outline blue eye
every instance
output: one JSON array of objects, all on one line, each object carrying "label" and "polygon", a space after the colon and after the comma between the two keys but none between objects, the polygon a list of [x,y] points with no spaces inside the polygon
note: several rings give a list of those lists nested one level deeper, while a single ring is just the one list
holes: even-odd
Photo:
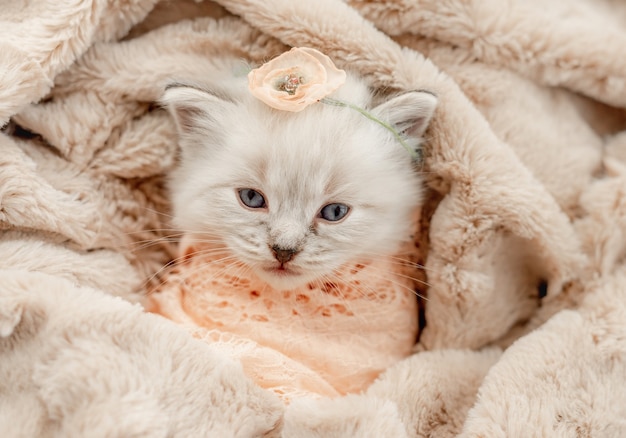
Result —
[{"label": "blue eye", "polygon": [[252,189],[246,189],[239,189],[238,193],[241,200],[244,205],[250,208],[262,208],[266,207],[266,202],[263,196],[258,192]]},{"label": "blue eye", "polygon": [[339,203],[333,203],[325,206],[321,209],[320,213],[320,217],[328,221],[333,222],[340,220],[346,216],[350,209],[347,205]]}]

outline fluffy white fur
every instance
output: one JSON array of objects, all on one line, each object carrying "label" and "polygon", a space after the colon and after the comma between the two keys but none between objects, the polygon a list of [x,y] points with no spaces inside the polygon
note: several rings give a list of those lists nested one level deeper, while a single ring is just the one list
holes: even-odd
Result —
[{"label": "fluffy white fur", "polygon": [[[352,108],[316,103],[298,113],[274,110],[249,94],[246,77],[235,77],[227,69],[220,81],[209,85],[208,90],[182,85],[170,86],[162,100],[170,108],[179,128],[182,158],[171,183],[176,225],[196,239],[222,243],[241,261],[252,268],[259,277],[278,289],[289,289],[327,274],[349,261],[392,254],[411,234],[412,214],[421,200],[421,179],[411,156],[390,131]],[[363,81],[352,75],[332,97],[368,110],[378,118],[394,126],[407,137],[407,143],[417,147],[438,102],[433,95],[425,92],[408,92],[372,108],[373,97]],[[329,222],[319,217],[320,210],[329,203],[343,203],[350,207],[349,213],[341,221]],[[251,188],[263,194],[267,208],[249,209],[240,202],[238,189]],[[271,250],[273,246],[298,249],[298,253],[282,267]]]}]

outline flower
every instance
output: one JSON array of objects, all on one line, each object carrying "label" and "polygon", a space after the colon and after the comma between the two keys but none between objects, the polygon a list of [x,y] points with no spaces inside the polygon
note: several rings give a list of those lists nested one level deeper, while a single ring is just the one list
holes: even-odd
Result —
[{"label": "flower", "polygon": [[251,93],[270,107],[280,110],[295,112],[299,112],[312,103],[317,102],[337,89],[345,82],[346,76],[345,71],[336,68],[331,59],[317,50],[309,48],[292,48],[291,50],[262,65],[248,74],[249,88]]}]

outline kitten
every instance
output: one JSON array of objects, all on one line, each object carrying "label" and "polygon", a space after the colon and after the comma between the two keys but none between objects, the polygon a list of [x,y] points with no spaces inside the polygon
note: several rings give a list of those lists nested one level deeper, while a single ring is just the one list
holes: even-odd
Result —
[{"label": "kitten", "polygon": [[[187,233],[186,242],[203,241],[218,242],[253,271],[256,276],[277,290],[289,290],[326,276],[350,261],[394,255],[411,234],[412,215],[422,199],[421,179],[411,156],[390,131],[351,108],[316,103],[297,113],[275,110],[253,97],[248,90],[245,77],[237,78],[227,71],[222,79],[206,87],[172,85],[166,90],[163,101],[175,119],[180,136],[181,160],[171,179],[171,195],[176,226]],[[431,94],[424,92],[407,92],[373,107],[373,96],[364,81],[349,73],[346,82],[329,97],[363,108],[401,133],[411,147],[418,148],[438,100]]]}]

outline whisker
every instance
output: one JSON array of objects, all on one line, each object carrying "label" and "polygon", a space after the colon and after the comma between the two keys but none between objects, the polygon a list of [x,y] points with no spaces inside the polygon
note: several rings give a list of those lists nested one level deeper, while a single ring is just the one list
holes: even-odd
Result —
[{"label": "whisker", "polygon": [[183,235],[188,234],[194,236],[194,241],[198,240],[215,241],[223,241],[222,237],[212,233],[209,233],[205,230],[195,230],[176,228],[160,227],[162,228],[141,229],[143,230],[129,231],[124,234],[131,236],[141,234],[148,234],[153,233],[157,234],[174,235]]},{"label": "whisker", "polygon": [[[428,287],[432,287],[432,285],[425,281],[407,274],[405,274],[395,271],[392,275],[404,278],[409,279],[417,283],[422,284]],[[388,271],[387,270],[380,267],[374,265],[370,265],[369,267],[379,272],[383,272],[387,273]]]},{"label": "whisker", "polygon": [[[225,261],[233,260],[232,262],[228,263],[217,270],[210,272],[206,272],[199,284],[201,287],[206,288],[209,283],[223,275],[228,274],[233,267],[237,267],[237,273],[241,267],[241,263],[237,259],[235,255],[230,257],[226,257],[219,260],[219,263],[223,263]],[[186,275],[185,280],[191,276],[199,272],[206,270],[208,266],[213,263],[210,263],[199,266],[193,271],[186,271],[187,277]],[[233,274],[233,276],[239,276],[234,274]]]},{"label": "whisker", "polygon": [[[187,269],[183,271],[179,272],[180,278],[176,280],[175,284],[181,285],[190,278],[201,272],[206,269],[208,265],[215,263],[222,263],[226,261],[232,260],[236,260],[236,256],[230,255],[210,262],[196,267],[192,269]],[[205,286],[208,281],[214,277],[220,274],[234,265],[238,263],[232,262],[223,267],[215,272],[212,276],[204,278],[202,282],[198,283],[202,286]]]},{"label": "whisker", "polygon": [[[407,286],[399,282],[392,280],[389,275],[373,275],[370,271],[369,275],[371,275],[375,278],[382,279],[386,280],[397,286],[407,290],[411,292],[415,296],[425,300],[426,302],[429,299],[418,292],[413,288]],[[419,281],[422,283],[428,285],[428,284],[422,281]],[[382,269],[378,269],[379,271],[383,271]],[[372,267],[371,264],[370,267]],[[396,275],[395,272],[394,275]]]},{"label": "whisker", "polygon": [[[322,294],[317,296],[321,298],[323,306],[329,307],[335,304],[332,299],[330,294],[324,292],[325,286],[328,283],[341,283],[338,278],[336,278],[330,274],[323,274],[310,283]],[[337,288],[335,291],[340,299],[340,301],[357,319],[361,320],[363,316],[353,308],[349,301],[341,289],[342,288]]]},{"label": "whisker", "polygon": [[[191,256],[202,255],[218,255],[221,253],[228,254],[228,250],[221,248],[211,248],[213,249],[197,250],[190,254],[185,254],[175,258],[169,261],[158,270],[151,275],[148,279],[144,281],[142,285],[142,289],[146,288],[156,277],[163,273],[170,268],[174,266],[183,260]],[[164,282],[165,281],[161,281],[157,287],[163,286]],[[148,291],[148,293],[152,293],[154,291]]]},{"label": "whisker", "polygon": [[[342,301],[342,304],[346,306],[353,314],[355,318],[360,321],[367,323],[367,316],[352,307],[351,300],[348,299],[340,288],[337,290],[338,294]],[[346,281],[334,273],[324,275],[323,278],[325,281],[329,281],[333,283],[343,283]],[[361,294],[363,293],[360,289],[362,285],[359,285],[359,288],[356,290]],[[376,291],[371,290],[372,293]]]},{"label": "whisker", "polygon": [[[250,278],[250,274],[254,275],[254,272],[252,268],[248,264],[240,263],[239,268],[233,275],[238,278]],[[263,282],[264,286],[264,290],[266,289],[267,285],[267,283]]]},{"label": "whisker", "polygon": [[154,228],[150,229],[144,229],[133,231],[129,231],[125,233],[128,235],[140,234],[149,233],[153,233],[164,232],[166,231],[171,232],[184,233],[184,231],[179,229],[173,228]]},{"label": "whisker", "polygon": [[383,258],[387,258],[392,260],[396,263],[408,266],[416,267],[427,271],[431,271],[435,272],[433,269],[405,258],[400,257],[400,255],[405,254],[410,254],[409,251],[402,253],[396,253],[396,255],[390,255],[381,253],[371,252],[372,251],[363,253],[369,256],[374,256]]},{"label": "whisker", "polygon": [[[236,268],[235,272],[229,274],[239,279],[245,278],[243,274],[250,269],[247,264],[244,263],[239,260],[235,261],[237,262],[230,263],[218,270],[211,273],[211,275],[206,277],[204,284],[209,281],[223,274],[228,274],[231,269]],[[235,259],[239,258],[234,255],[230,258]],[[206,265],[203,266],[206,267]]]},{"label": "whisker", "polygon": [[163,216],[173,219],[174,217],[173,215],[160,211],[154,209],[146,206],[145,206],[142,208],[146,211],[148,211],[155,214],[159,216]]},{"label": "whisker", "polygon": [[[147,239],[139,240],[125,245],[123,246],[127,247],[132,250],[137,251],[153,246],[161,244],[174,243],[180,243],[180,237],[173,235],[151,239]],[[195,239],[193,243],[202,244],[223,244],[223,241],[219,240]],[[178,236],[182,236],[186,233],[182,233]]]},{"label": "whisker", "polygon": [[325,283],[334,282],[327,274],[323,274],[311,282],[316,289],[321,293],[322,303],[323,305],[327,306],[331,304],[329,295],[324,292],[325,287]]},{"label": "whisker", "polygon": [[170,244],[175,244],[179,243],[179,239],[175,237],[168,236],[154,239],[146,239],[134,242],[129,243],[122,246],[136,252],[155,246]]}]

